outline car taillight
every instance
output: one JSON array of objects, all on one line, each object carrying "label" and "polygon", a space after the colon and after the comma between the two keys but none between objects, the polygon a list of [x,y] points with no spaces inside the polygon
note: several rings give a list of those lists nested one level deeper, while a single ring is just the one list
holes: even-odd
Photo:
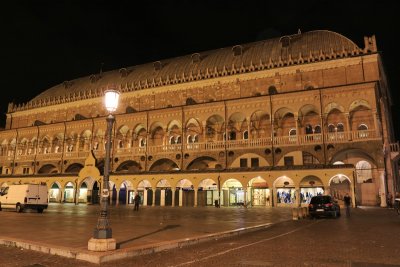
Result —
[{"label": "car taillight", "polygon": [[328,203],[324,205],[327,207],[332,207],[333,206],[332,203]]},{"label": "car taillight", "polygon": [[27,203],[27,197],[24,198],[24,203]]}]

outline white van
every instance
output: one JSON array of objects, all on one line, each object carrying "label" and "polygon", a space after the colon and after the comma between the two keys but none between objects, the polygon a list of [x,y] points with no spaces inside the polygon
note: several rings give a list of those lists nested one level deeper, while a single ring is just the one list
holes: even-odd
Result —
[{"label": "white van", "polygon": [[46,184],[20,184],[18,185],[11,185],[4,187],[0,189],[0,211],[3,209],[14,209],[18,212],[21,212],[25,209],[36,209],[41,214],[45,208],[46,210],[48,206],[48,190]]}]

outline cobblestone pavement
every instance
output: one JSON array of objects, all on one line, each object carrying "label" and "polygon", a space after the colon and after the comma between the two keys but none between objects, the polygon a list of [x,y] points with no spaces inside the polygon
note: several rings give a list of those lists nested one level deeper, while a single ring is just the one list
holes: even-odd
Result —
[{"label": "cobblestone pavement", "polygon": [[[221,209],[227,219],[237,217],[238,221],[245,220],[248,214],[250,221],[257,221],[257,217],[264,216],[264,213],[272,213],[265,217],[272,217],[276,216],[280,218],[268,228],[251,233],[197,244],[190,246],[132,258],[119,260],[98,265],[86,262],[10,247],[0,247],[0,266],[61,266],[102,266],[106,267],[117,266],[221,266],[225,265],[236,266],[362,266],[370,267],[383,266],[400,266],[400,217],[395,214],[393,210],[378,208],[358,208],[353,210],[350,219],[343,216],[338,219],[324,219],[312,220],[308,219],[296,221],[288,220],[287,209],[279,209],[248,212],[244,209]],[[207,212],[202,210],[190,209],[186,211],[182,209],[182,216],[188,216],[192,213]],[[197,227],[208,222],[199,215],[192,219],[199,222],[193,226]],[[218,224],[223,224],[225,220],[220,220]],[[169,216],[166,211],[164,216]],[[243,216],[237,216],[243,212]]]}]

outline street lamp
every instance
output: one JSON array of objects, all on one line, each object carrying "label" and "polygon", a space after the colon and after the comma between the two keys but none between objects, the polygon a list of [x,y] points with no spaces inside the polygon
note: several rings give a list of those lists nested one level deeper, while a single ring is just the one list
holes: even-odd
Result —
[{"label": "street lamp", "polygon": [[115,121],[115,117],[113,114],[116,110],[118,106],[119,96],[119,92],[115,90],[105,90],[105,107],[109,113],[106,119],[107,123],[107,136],[106,151],[104,168],[103,183],[103,187],[101,197],[101,210],[94,233],[93,238],[90,239],[88,243],[88,250],[95,251],[107,251],[116,249],[116,240],[112,238],[112,230],[109,223],[108,208],[108,203],[110,194],[109,191],[109,182],[110,162],[111,142],[111,138],[113,125]]}]

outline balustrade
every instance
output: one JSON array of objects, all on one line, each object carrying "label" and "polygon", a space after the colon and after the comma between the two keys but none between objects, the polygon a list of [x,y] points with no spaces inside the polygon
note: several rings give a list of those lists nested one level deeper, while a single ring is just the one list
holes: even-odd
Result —
[{"label": "balustrade", "polygon": [[[114,156],[129,156],[151,154],[156,154],[171,153],[185,151],[194,151],[198,152],[205,151],[218,151],[228,149],[264,148],[272,145],[272,143],[276,146],[292,146],[308,144],[321,144],[323,141],[327,143],[341,143],[373,140],[381,138],[375,130],[361,130],[363,131],[343,132],[337,132],[327,133],[323,135],[319,133],[317,134],[281,136],[270,138],[247,139],[239,140],[217,141],[210,141],[199,143],[195,142],[186,144],[172,144],[143,147],[116,148],[114,151]],[[37,154],[19,154],[15,156],[15,160],[20,161],[42,160],[59,160],[62,156],[65,158],[85,158],[89,155],[90,149],[88,149],[77,151],[64,151],[64,154],[60,152],[55,153]],[[14,153],[9,151],[7,155],[0,156],[0,160],[5,161],[14,161]],[[399,152],[399,143],[390,144],[390,150],[393,152]],[[94,150],[94,154],[98,158],[104,157],[104,150]]]}]

